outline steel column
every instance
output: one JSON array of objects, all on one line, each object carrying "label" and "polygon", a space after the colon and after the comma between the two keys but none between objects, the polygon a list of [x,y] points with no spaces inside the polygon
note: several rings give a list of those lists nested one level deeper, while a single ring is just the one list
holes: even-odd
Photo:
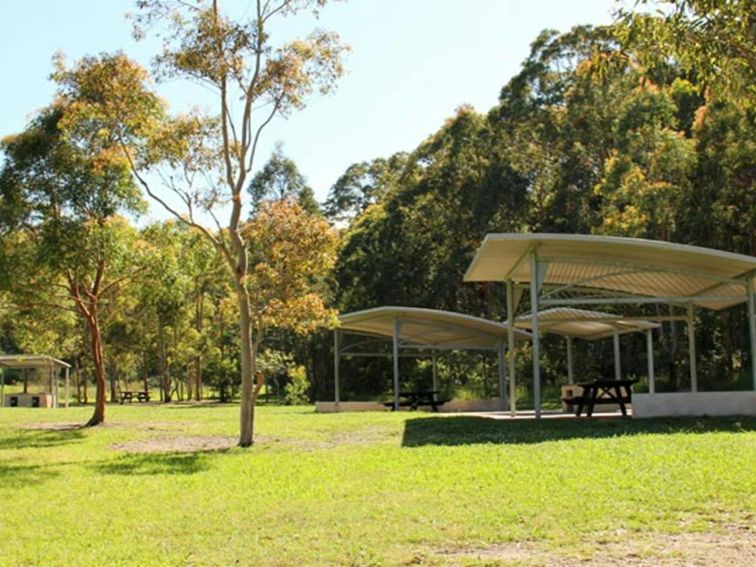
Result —
[{"label": "steel column", "polygon": [[615,380],[621,380],[621,369],[620,336],[616,330],[613,335],[614,357],[614,372]]},{"label": "steel column", "polygon": [[438,389],[437,368],[437,354],[435,350],[432,353],[432,390],[434,391],[433,398],[435,401],[436,397],[435,391],[439,390]]},{"label": "steel column", "polygon": [[498,364],[499,386],[499,410],[504,412],[507,406],[506,373],[504,343],[499,341],[498,348]]},{"label": "steel column", "polygon": [[540,359],[539,318],[539,269],[537,253],[534,250],[531,255],[531,283],[530,287],[531,303],[532,348],[534,411],[536,419],[541,417],[541,398]]},{"label": "steel column", "polygon": [[65,404],[66,410],[69,406],[70,392],[70,369],[65,367],[65,397],[66,395]]},{"label": "steel column", "polygon": [[398,411],[399,407],[399,337],[401,325],[400,321],[394,318],[393,323],[392,349],[393,357],[393,405],[394,411]]},{"label": "steel column", "polygon": [[335,410],[339,412],[340,406],[340,378],[339,374],[340,358],[340,335],[338,330],[334,330],[334,400]]},{"label": "steel column", "polygon": [[753,283],[753,278],[749,277],[746,281],[746,286],[748,298],[748,315],[750,342],[751,365],[752,373],[752,377],[754,390],[756,390],[756,298]]},{"label": "steel column", "polygon": [[648,370],[648,375],[649,393],[651,394],[655,393],[655,384],[654,363],[653,340],[653,331],[650,329],[646,331],[647,360]]},{"label": "steel column", "polygon": [[696,355],[696,344],[695,325],[693,313],[693,306],[690,302],[687,306],[687,319],[690,373],[691,389],[692,392],[698,392],[697,356]]},{"label": "steel column", "polygon": [[567,361],[568,375],[568,384],[574,384],[573,359],[572,338],[568,336],[566,339]]},{"label": "steel column", "polygon": [[507,353],[508,365],[509,389],[509,405],[510,413],[514,416],[516,413],[516,392],[515,369],[515,360],[516,352],[514,342],[514,323],[515,319],[514,298],[514,287],[512,281],[508,280],[506,284],[507,313],[508,321],[508,349]]},{"label": "steel column", "polygon": [[5,378],[5,372],[4,368],[0,368],[0,407],[4,407],[5,400],[4,396]]}]

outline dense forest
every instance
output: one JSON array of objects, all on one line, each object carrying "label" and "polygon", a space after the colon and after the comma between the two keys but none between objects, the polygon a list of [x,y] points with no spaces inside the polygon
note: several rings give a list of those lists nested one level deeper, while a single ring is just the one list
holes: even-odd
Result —
[{"label": "dense forest", "polygon": [[[579,26],[565,33],[547,30],[535,38],[519,72],[501,87],[498,104],[483,114],[464,104],[413,152],[384,156],[349,166],[319,205],[305,177],[281,146],[245,185],[243,197],[250,213],[243,230],[250,242],[250,290],[267,318],[256,363],[267,381],[261,397],[291,403],[327,398],[332,392],[332,328],[335,314],[389,304],[445,309],[503,321],[507,316],[500,287],[494,284],[465,284],[461,279],[483,237],[490,232],[555,232],[630,236],[698,245],[756,255],[756,52],[754,48],[755,10],[748,2],[713,3],[682,1],[670,3],[668,17],[621,11],[612,27]],[[84,144],[70,146],[60,132],[68,127],[65,114],[54,106],[33,119],[26,131],[3,141],[4,163],[0,179],[0,351],[50,353],[73,363],[76,397],[87,403],[98,376],[105,378],[111,399],[134,382],[158,392],[164,401],[236,396],[240,389],[238,311],[227,263],[200,231],[177,220],[141,227],[132,219],[146,208],[138,183],[127,164],[88,162]],[[739,307],[719,313],[698,312],[701,389],[733,389],[748,384],[746,309]],[[495,358],[454,352],[440,359],[443,387],[456,396],[484,397],[495,394]],[[684,325],[666,322],[657,343],[659,389],[687,389],[687,351]],[[343,398],[379,398],[389,392],[389,361],[345,360]],[[579,344],[575,366],[587,375],[609,374],[612,344]],[[548,337],[542,352],[545,384],[560,384],[566,375],[563,341]],[[644,375],[643,338],[624,337],[626,374]],[[428,362],[413,359],[402,372],[409,383],[429,379]],[[519,359],[522,377],[529,376],[527,349]],[[274,306],[296,304],[296,315]]]}]

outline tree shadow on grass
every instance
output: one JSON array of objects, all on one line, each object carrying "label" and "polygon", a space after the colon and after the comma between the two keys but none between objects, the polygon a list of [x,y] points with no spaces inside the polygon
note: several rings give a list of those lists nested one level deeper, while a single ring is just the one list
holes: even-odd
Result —
[{"label": "tree shadow on grass", "polygon": [[98,463],[92,466],[99,474],[116,475],[174,475],[178,474],[185,475],[195,474],[210,469],[207,456],[201,453],[136,453],[122,456],[115,460]]},{"label": "tree shadow on grass", "polygon": [[19,430],[10,435],[0,437],[0,450],[6,450],[36,448],[46,448],[81,442],[84,437],[82,428],[77,426],[66,429],[35,429]]},{"label": "tree shadow on grass", "polygon": [[8,466],[6,463],[0,462],[0,488],[7,489],[21,488],[31,486],[35,486],[60,474],[60,471],[47,465],[14,465]]},{"label": "tree shadow on grass", "polygon": [[716,418],[614,419],[580,419],[506,420],[472,416],[450,416],[410,419],[405,424],[402,447],[417,447],[431,445],[449,446],[479,444],[528,444],[571,439],[589,439],[650,434],[658,434],[756,431],[756,418],[750,417]]}]

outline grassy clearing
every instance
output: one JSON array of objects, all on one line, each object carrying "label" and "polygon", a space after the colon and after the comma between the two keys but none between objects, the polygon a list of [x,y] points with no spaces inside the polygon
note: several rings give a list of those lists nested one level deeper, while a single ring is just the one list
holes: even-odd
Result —
[{"label": "grassy clearing", "polygon": [[[67,429],[60,422],[84,422],[89,408],[52,411],[14,409],[0,412],[0,563],[11,565],[99,565],[358,564],[475,564],[482,562],[549,563],[554,554],[579,561],[614,543],[625,554],[630,541],[638,558],[658,553],[645,544],[663,534],[730,533],[732,529],[752,526],[756,499],[756,419],[650,420],[507,422],[471,417],[400,413],[317,415],[309,408],[260,408],[258,421],[259,443],[251,450],[232,449],[218,452],[140,453],[139,444],[170,441],[180,446],[189,438],[230,439],[237,429],[237,407],[220,405],[180,406],[110,406],[108,425],[91,430]],[[526,555],[509,553],[521,544],[538,548]]]}]

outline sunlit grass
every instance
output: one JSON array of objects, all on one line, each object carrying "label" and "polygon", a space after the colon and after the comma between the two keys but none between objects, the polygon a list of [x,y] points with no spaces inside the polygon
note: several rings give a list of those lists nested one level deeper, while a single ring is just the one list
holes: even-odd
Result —
[{"label": "sunlit grass", "polygon": [[208,453],[126,453],[111,446],[158,438],[208,436],[233,437],[238,429],[238,409],[233,406],[109,406],[107,426],[93,429],[40,429],[38,423],[84,422],[90,409],[48,410],[0,409],[0,563],[14,565],[144,565],[315,564],[396,564],[418,559],[433,564],[445,562],[442,551],[528,540],[579,553],[589,535],[619,530],[642,533],[694,530],[754,513],[756,501],[756,419],[503,422],[479,418],[399,412],[317,415],[309,408],[259,408],[256,447]]}]

